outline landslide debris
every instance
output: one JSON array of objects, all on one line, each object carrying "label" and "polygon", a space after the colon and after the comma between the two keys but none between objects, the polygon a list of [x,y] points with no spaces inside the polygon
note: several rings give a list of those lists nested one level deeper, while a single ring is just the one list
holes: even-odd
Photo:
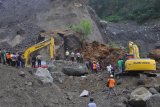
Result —
[{"label": "landslide debris", "polygon": [[86,43],[84,47],[84,48],[81,49],[82,54],[84,55],[84,59],[92,61],[99,61],[101,64],[104,69],[108,64],[111,64],[116,65],[118,60],[124,56],[126,52],[123,49],[119,48],[112,48],[107,45],[98,43],[98,42],[95,41],[91,43]]},{"label": "landslide debris", "polygon": [[160,62],[160,49],[156,49],[152,50],[149,54],[149,57],[154,59],[159,62]]}]

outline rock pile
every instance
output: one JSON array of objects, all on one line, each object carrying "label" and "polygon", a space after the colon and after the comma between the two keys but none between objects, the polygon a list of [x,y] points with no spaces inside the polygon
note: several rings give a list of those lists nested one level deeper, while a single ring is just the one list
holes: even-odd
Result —
[{"label": "rock pile", "polygon": [[122,56],[126,53],[120,48],[110,48],[109,46],[102,44],[101,44],[97,42],[93,42],[91,43],[86,43],[86,46],[81,50],[83,55],[84,55],[84,58],[88,60],[95,61],[93,60],[98,61],[100,61],[102,65],[102,67],[106,67],[107,65],[112,63],[113,64],[117,64],[118,59],[124,57]]}]

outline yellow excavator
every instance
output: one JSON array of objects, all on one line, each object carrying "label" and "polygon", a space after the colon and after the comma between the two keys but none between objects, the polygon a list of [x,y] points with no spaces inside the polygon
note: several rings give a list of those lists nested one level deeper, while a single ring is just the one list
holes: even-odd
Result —
[{"label": "yellow excavator", "polygon": [[38,43],[26,49],[23,55],[24,55],[25,62],[25,66],[29,66],[29,60],[30,54],[34,52],[47,46],[51,47],[50,48],[50,58],[53,59],[54,55],[54,49],[55,49],[54,45],[55,47],[54,42],[54,38],[52,37],[48,39]]},{"label": "yellow excavator", "polygon": [[146,72],[155,71],[156,69],[156,64],[155,60],[148,58],[140,58],[139,54],[139,50],[137,45],[134,43],[130,41],[129,44],[129,53],[126,58],[124,71],[126,72],[135,71],[141,71],[145,72],[148,71]]}]

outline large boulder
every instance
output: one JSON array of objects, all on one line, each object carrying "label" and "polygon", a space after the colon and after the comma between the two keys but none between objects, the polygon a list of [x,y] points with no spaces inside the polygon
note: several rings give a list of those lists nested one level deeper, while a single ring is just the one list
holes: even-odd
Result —
[{"label": "large boulder", "polygon": [[70,34],[72,35],[68,35],[64,36],[64,48],[67,49],[68,47],[69,50],[73,50],[81,48],[82,45],[79,37],[74,35],[75,34]]},{"label": "large boulder", "polygon": [[35,71],[35,75],[38,79],[38,81],[39,79],[41,83],[44,84],[52,84],[53,83],[53,79],[50,73],[47,69],[43,68],[38,68],[36,72]]},{"label": "large boulder", "polygon": [[129,103],[132,107],[145,107],[146,106],[146,102],[152,95],[146,88],[142,87],[135,89],[131,94],[130,98]]},{"label": "large boulder", "polygon": [[81,76],[89,73],[88,72],[88,71],[86,67],[82,65],[78,65],[80,66],[68,66],[63,68],[62,72],[67,75],[70,76]]},{"label": "large boulder", "polygon": [[146,106],[147,107],[160,107],[160,94],[158,94],[151,96],[151,97],[148,101],[147,99]]}]

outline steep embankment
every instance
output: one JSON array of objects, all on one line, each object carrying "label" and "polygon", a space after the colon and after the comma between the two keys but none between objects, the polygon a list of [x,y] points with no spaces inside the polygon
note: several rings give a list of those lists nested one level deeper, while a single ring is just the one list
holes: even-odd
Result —
[{"label": "steep embankment", "polygon": [[105,34],[106,41],[112,45],[122,46],[126,48],[128,47],[128,41],[134,41],[139,47],[141,53],[145,54],[153,49],[159,44],[160,38],[160,24],[158,23],[147,23],[143,25],[139,25],[133,22],[120,22],[118,23],[108,23],[103,29],[105,30],[103,30]]},{"label": "steep embankment", "polygon": [[[131,0],[133,1],[127,0],[90,0],[90,5],[96,12],[101,19],[106,20],[104,21],[100,21],[102,22],[100,27],[102,32],[103,32],[105,39],[109,44],[114,45],[127,47],[128,41],[132,41],[136,42],[142,52],[145,53],[151,50],[158,44],[160,36],[159,34],[160,32],[160,23],[158,19],[160,18],[159,13],[160,15],[160,10],[159,5],[160,1],[158,0]],[[113,23],[108,23],[110,22],[115,22]]]},{"label": "steep embankment", "polygon": [[[0,38],[0,43],[3,44],[5,43],[5,46],[14,46],[22,42],[23,41],[24,46],[35,42],[36,36],[39,32],[39,31],[43,29],[46,30],[60,29],[64,29],[73,24],[79,23],[81,20],[86,19],[91,20],[93,27],[91,35],[89,36],[89,40],[91,41],[96,40],[100,42],[103,42],[103,40],[100,33],[98,28],[93,20],[91,19],[85,3],[80,0],[79,1],[71,0],[42,0],[27,0],[23,1],[19,0],[14,0],[6,1],[2,0],[0,3]],[[16,35],[18,34],[16,33],[20,34],[20,37]],[[14,41],[14,44],[12,44],[12,41]]]}]

